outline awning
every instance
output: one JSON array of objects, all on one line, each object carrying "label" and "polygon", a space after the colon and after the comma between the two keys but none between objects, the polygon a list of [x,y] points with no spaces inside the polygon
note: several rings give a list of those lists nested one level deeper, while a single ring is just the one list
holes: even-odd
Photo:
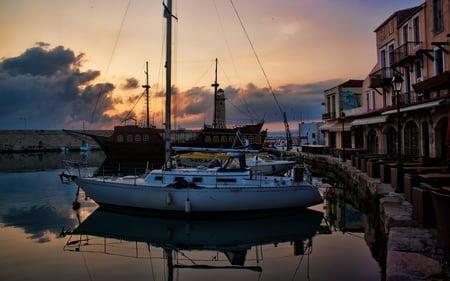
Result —
[{"label": "awning", "polygon": [[[319,127],[319,130],[323,131],[327,131],[336,132],[342,131],[342,122],[337,121],[332,123],[331,123],[323,125],[324,126]],[[352,126],[351,122],[344,122],[344,131],[350,131]]]},{"label": "awning", "polygon": [[[445,99],[439,99],[441,100],[437,100],[425,103],[417,104],[411,106],[400,108],[400,112],[414,111],[415,110],[424,109],[437,106],[443,104],[445,101]],[[388,115],[396,113],[398,111],[395,109],[391,110],[389,110],[382,113],[382,115]]]},{"label": "awning", "polygon": [[[336,122],[329,130],[329,131],[334,132],[342,131],[342,122]],[[344,131],[350,131],[351,129],[351,122],[344,122]]]},{"label": "awning", "polygon": [[387,116],[374,116],[376,117],[372,117],[359,119],[354,120],[351,124],[353,126],[365,125],[372,124],[385,123],[387,119]]},{"label": "awning", "polygon": [[323,125],[319,127],[319,130],[323,131],[327,131],[331,129],[329,128],[331,128],[338,122],[333,122],[331,123],[326,123]]}]

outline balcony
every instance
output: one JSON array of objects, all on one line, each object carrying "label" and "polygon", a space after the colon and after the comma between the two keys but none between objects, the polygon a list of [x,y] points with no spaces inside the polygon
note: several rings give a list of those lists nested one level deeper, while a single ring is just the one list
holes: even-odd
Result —
[{"label": "balcony", "polygon": [[322,116],[322,120],[324,120],[335,119],[336,117],[336,112],[331,112],[327,113],[324,113]]},{"label": "balcony", "polygon": [[369,75],[370,83],[369,87],[372,88],[381,88],[387,85],[391,85],[394,71],[391,67],[385,67],[374,72]]},{"label": "balcony", "polygon": [[407,42],[391,52],[390,55],[391,67],[400,67],[411,63],[421,57],[421,56],[417,54],[417,51],[421,44],[421,42]]}]

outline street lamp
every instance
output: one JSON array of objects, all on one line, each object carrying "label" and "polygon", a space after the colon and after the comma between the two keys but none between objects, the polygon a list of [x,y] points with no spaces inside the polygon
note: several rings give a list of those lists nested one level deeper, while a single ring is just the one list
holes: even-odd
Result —
[{"label": "street lamp", "polygon": [[402,77],[399,73],[396,73],[392,80],[392,84],[394,92],[396,96],[397,118],[397,183],[396,192],[400,193],[404,192],[403,179],[403,168],[401,152],[401,141],[402,135],[401,130],[401,126],[400,103],[400,95],[404,79]]},{"label": "street lamp", "polygon": [[341,114],[342,126],[342,134],[341,138],[342,146],[342,162],[345,162],[345,147],[344,130],[345,118],[346,116],[344,112],[342,110]]}]

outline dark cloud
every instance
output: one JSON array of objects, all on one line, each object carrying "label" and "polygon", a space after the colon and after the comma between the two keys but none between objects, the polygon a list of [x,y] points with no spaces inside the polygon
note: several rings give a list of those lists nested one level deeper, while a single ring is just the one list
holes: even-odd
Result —
[{"label": "dark cloud", "polygon": [[44,76],[54,75],[59,71],[67,72],[71,67],[76,58],[74,53],[69,49],[65,49],[61,45],[50,50],[44,49],[40,43],[40,46],[28,49],[21,55],[17,57],[5,59],[1,66],[2,70],[13,76],[18,75],[24,75],[29,74],[35,76],[37,75]]},{"label": "dark cloud", "polygon": [[133,78],[129,78],[127,79],[126,80],[126,81],[124,85],[122,85],[122,88],[126,90],[131,89],[135,89],[139,87],[139,81],[137,79]]},{"label": "dark cloud", "polygon": [[[114,95],[116,88],[111,82],[97,83],[95,79],[99,77],[101,71],[95,70],[82,71],[84,53],[76,54],[70,49],[59,46],[52,48],[46,42],[38,42],[35,47],[28,49],[20,56],[0,60],[0,129],[21,129],[25,126],[29,129],[81,129],[85,121],[91,129],[110,128],[120,123],[131,108],[141,109],[135,104],[144,102],[142,95],[143,89],[134,77],[118,83],[120,90],[137,90],[125,95]],[[250,83],[241,88],[225,86],[227,126],[255,123],[263,119],[267,122],[283,122],[283,112],[287,113],[289,121],[310,120],[320,120],[322,115],[323,91],[342,83],[342,79],[306,84],[286,84],[271,90],[267,87],[260,87]],[[174,87],[172,91],[173,119],[177,127],[200,128],[205,124],[212,124],[214,99],[212,87],[196,87],[183,91]],[[127,105],[128,110],[116,115],[111,115],[117,104]],[[164,95],[164,89],[154,93],[151,88],[151,96],[159,102]],[[152,118],[162,121],[161,111],[152,112]]]},{"label": "dark cloud", "polygon": [[[72,50],[59,46],[52,48],[47,43],[38,42],[35,47],[30,48],[17,57],[7,58],[0,62],[0,125],[0,129],[21,129],[25,126],[29,129],[55,129],[70,128],[79,129],[85,121],[95,128],[99,128],[112,125],[119,120],[119,116],[106,115],[105,112],[114,108],[112,94],[115,88],[113,84],[108,82],[96,84],[95,79],[100,76],[100,71],[96,70],[80,71],[84,57],[84,53],[76,54]],[[128,79],[127,84],[131,85],[134,79]]]}]

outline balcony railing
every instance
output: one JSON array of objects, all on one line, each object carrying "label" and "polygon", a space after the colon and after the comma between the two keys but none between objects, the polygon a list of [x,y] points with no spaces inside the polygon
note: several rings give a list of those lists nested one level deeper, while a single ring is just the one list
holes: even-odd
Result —
[{"label": "balcony railing", "polygon": [[394,72],[393,68],[389,67],[385,67],[374,72],[369,75],[370,81],[370,87],[372,88],[376,88],[383,87],[392,83],[392,80]]},{"label": "balcony railing", "polygon": [[328,113],[324,113],[322,116],[322,120],[335,119],[336,117],[336,112],[330,112]]},{"label": "balcony railing", "polygon": [[411,62],[415,60],[420,56],[417,55],[417,51],[421,44],[421,42],[408,42],[393,50],[389,55],[390,57],[391,67],[397,67]]}]

